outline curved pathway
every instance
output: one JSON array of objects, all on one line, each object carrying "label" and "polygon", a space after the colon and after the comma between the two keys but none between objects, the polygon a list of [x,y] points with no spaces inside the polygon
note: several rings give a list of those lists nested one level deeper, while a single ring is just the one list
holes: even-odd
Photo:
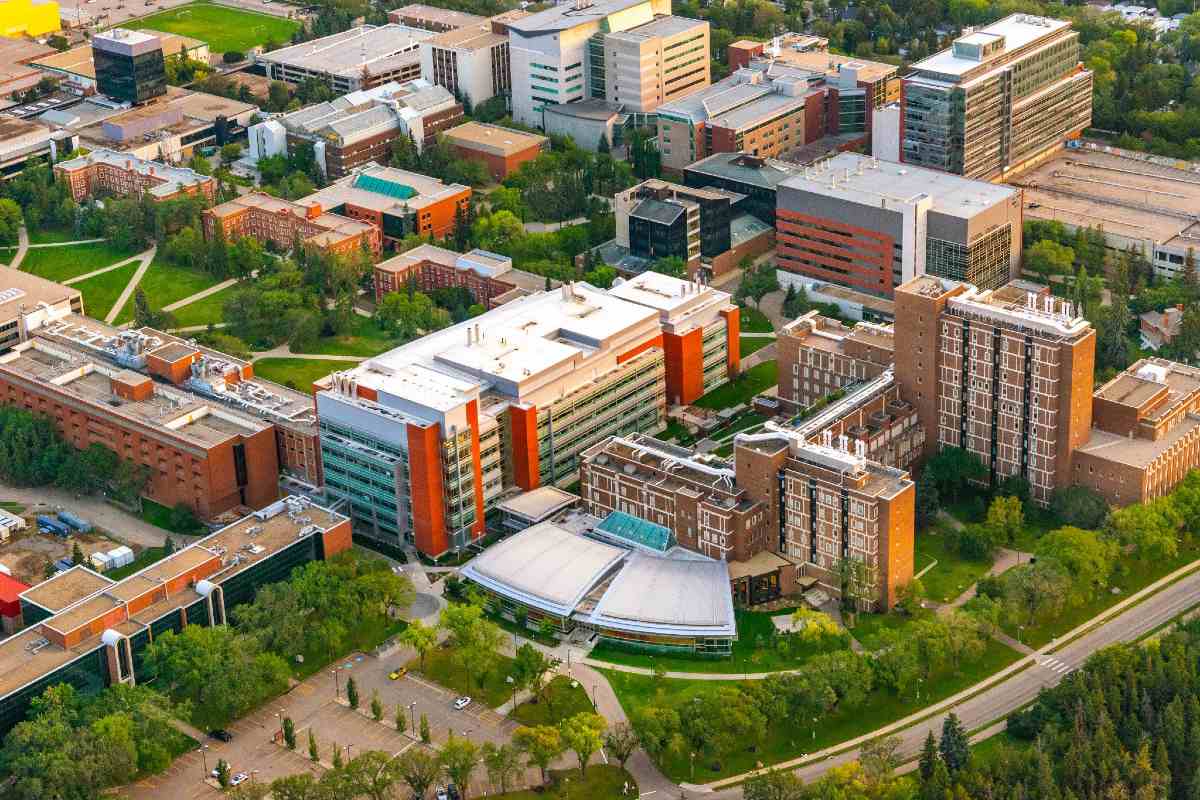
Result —
[{"label": "curved pathway", "polygon": [[65,285],[71,285],[108,272],[118,269],[143,258],[147,253],[142,253],[121,260],[113,264],[61,281]]},{"label": "curved pathway", "polygon": [[18,244],[16,252],[8,265],[11,268],[18,269],[26,254],[29,247],[29,242],[27,230],[23,223],[19,226],[18,233]]},{"label": "curved pathway", "polygon": [[125,306],[136,289],[142,278],[150,266],[156,253],[157,247],[156,245],[136,257],[142,262],[128,283],[109,311],[104,320],[105,324],[112,324]]}]

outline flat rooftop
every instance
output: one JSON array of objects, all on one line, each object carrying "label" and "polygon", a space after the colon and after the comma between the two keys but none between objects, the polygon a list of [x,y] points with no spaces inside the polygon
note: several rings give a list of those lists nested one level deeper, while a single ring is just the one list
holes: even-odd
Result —
[{"label": "flat rooftop", "polygon": [[828,75],[837,74],[841,68],[852,68],[857,71],[858,81],[873,83],[898,73],[898,66],[861,58],[814,50],[797,51],[784,46],[776,57],[764,52],[764,57],[773,57],[790,65]]},{"label": "flat rooftop", "polygon": [[[29,63],[42,68],[66,73],[93,80],[96,78],[92,46],[88,43],[60,52],[50,49],[50,53],[37,56]],[[142,31],[160,39],[164,55],[177,55],[182,48],[190,52],[206,46],[205,41],[170,33],[148,30]]]},{"label": "flat rooftop", "polygon": [[579,496],[562,490],[549,485],[522,492],[497,504],[497,510],[533,520],[539,521],[568,507],[579,501]]},{"label": "flat rooftop", "polygon": [[450,49],[457,49],[467,51],[475,51],[493,47],[507,42],[509,38],[506,34],[496,33],[492,27],[491,23],[486,21],[481,24],[469,25],[440,33],[427,41],[428,46]]},{"label": "flat rooftop", "polygon": [[555,33],[581,25],[598,23],[609,16],[644,4],[649,7],[649,0],[600,0],[580,9],[577,3],[563,3],[509,23],[511,29],[525,35],[541,35]]},{"label": "flat rooftop", "polygon": [[113,581],[83,566],[76,566],[34,586],[22,593],[22,597],[51,612],[57,612],[106,587],[114,585]]},{"label": "flat rooftop", "polygon": [[699,498],[698,488],[718,495],[711,498],[715,503],[727,498],[727,508],[734,508],[736,504],[742,503],[741,508],[748,508],[752,503],[736,499],[743,494],[736,484],[736,476],[730,463],[714,456],[700,455],[689,449],[661,441],[645,434],[634,434],[624,437],[614,437],[593,446],[584,454],[583,458],[600,466],[608,466],[613,459],[619,459],[623,463],[631,461],[646,467],[644,471],[632,473],[649,486],[673,490],[685,489]]},{"label": "flat rooftop", "polygon": [[[734,74],[697,92],[659,106],[659,116],[688,119],[695,123],[705,122],[717,126],[736,130],[750,126],[759,121],[784,112],[791,108],[802,108],[810,91],[789,94],[776,91],[769,79],[759,83],[746,82],[738,73]],[[771,71],[777,71],[773,65]]]},{"label": "flat rooftop", "polygon": [[803,168],[796,165],[774,159],[764,158],[743,153],[718,153],[696,162],[685,168],[684,173],[692,172],[747,184],[774,191],[777,185],[792,176],[803,172]]},{"label": "flat rooftop", "polygon": [[418,3],[413,3],[392,10],[388,13],[389,19],[399,21],[406,18],[454,28],[460,28],[485,22],[487,18],[469,13]]},{"label": "flat rooftop", "polygon": [[960,76],[989,62],[1056,34],[1072,24],[1068,21],[1017,13],[980,28],[957,41],[979,44],[1002,37],[1006,40],[1003,49],[983,61],[956,55],[953,47],[939,52],[913,65],[913,69],[918,73],[933,73],[937,75]]},{"label": "flat rooftop", "polygon": [[1138,437],[1131,438],[1094,428],[1091,430],[1089,440],[1076,451],[1121,464],[1138,468],[1146,468],[1174,446],[1179,440],[1192,434],[1200,427],[1200,416],[1189,414],[1160,438],[1156,440]]},{"label": "flat rooftop", "polygon": [[947,301],[947,309],[960,316],[978,315],[988,319],[1025,329],[1034,330],[1044,335],[1065,340],[1074,340],[1088,334],[1092,329],[1090,324],[1069,301],[1047,295],[1034,294],[1017,285],[1010,284],[995,290],[980,290],[972,286],[966,291],[950,297]]},{"label": "flat rooftop", "polygon": [[[14,320],[21,309],[31,310],[41,303],[57,305],[81,296],[79,290],[46,279],[27,272],[0,266],[0,320],[9,321]],[[0,123],[0,136],[3,136],[3,125]]]},{"label": "flat rooftop", "polygon": [[387,62],[405,54],[415,54],[419,43],[435,36],[434,31],[392,23],[378,26],[362,25],[345,31],[276,50],[258,56],[258,60],[270,63],[291,65],[305,70],[356,79],[365,71],[376,74],[387,71]]},{"label": "flat rooftop", "polygon": [[220,217],[256,209],[261,212],[274,214],[291,213],[321,227],[326,231],[348,236],[366,232],[373,228],[370,224],[332,213],[324,212],[313,218],[308,218],[307,213],[308,206],[301,202],[288,201],[259,192],[251,192],[209,209],[210,213]]},{"label": "flat rooftop", "polygon": [[619,32],[608,34],[608,38],[613,38],[634,41],[641,41],[658,37],[664,38],[684,33],[702,27],[707,28],[707,23],[702,20],[670,15],[660,15],[650,21]]},{"label": "flat rooftop", "polygon": [[[1095,391],[1094,396],[1109,402],[1141,410],[1140,419],[1153,424],[1174,412],[1182,402],[1190,402],[1200,391],[1200,369],[1159,358],[1146,358],[1140,360]],[[1161,395],[1164,400],[1149,408],[1144,408],[1146,404]]]},{"label": "flat rooftop", "polygon": [[544,147],[549,141],[547,137],[500,126],[471,121],[445,131],[442,135],[450,143],[463,147],[499,156],[509,156],[517,154],[534,147]]},{"label": "flat rooftop", "polygon": [[1157,244],[1185,248],[1200,245],[1200,225],[1195,220],[1195,209],[1200,208],[1200,176],[1193,172],[1084,147],[1062,151],[1053,158],[1009,181],[1023,189],[1025,218],[1060,222],[1075,227],[1102,227],[1106,234],[1141,240],[1149,238]]},{"label": "flat rooftop", "polygon": [[413,209],[422,209],[469,191],[469,187],[459,184],[445,184],[435,178],[391,167],[368,165],[300,201],[304,205],[317,204],[323,209],[335,209],[346,204],[385,213],[404,214]]},{"label": "flat rooftop", "polygon": [[724,561],[697,557],[663,556],[634,551],[625,562],[591,614],[590,621],[595,626],[650,634],[701,635],[731,637],[737,635],[728,566]]},{"label": "flat rooftop", "polygon": [[817,292],[827,297],[834,298],[858,305],[887,317],[894,317],[895,307],[894,301],[874,296],[835,284],[823,283],[814,281],[807,284],[809,293]]}]

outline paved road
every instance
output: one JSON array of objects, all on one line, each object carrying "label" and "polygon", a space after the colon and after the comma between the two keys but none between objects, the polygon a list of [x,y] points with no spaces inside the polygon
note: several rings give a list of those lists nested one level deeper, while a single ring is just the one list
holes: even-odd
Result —
[{"label": "paved road", "polygon": [[[25,504],[32,514],[38,503],[44,503],[52,508],[60,506],[80,514],[101,528],[132,544],[148,547],[160,546],[164,542],[168,532],[105,502],[98,497],[76,497],[71,493],[50,487],[20,488],[0,484],[0,499],[9,500]],[[171,534],[177,544],[193,541],[191,537]],[[43,513],[39,508],[36,513]]]}]

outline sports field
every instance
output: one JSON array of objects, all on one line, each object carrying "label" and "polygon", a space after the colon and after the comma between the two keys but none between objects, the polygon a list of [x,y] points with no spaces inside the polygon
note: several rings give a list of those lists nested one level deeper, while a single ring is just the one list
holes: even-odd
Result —
[{"label": "sports field", "polygon": [[146,28],[194,38],[207,42],[212,52],[247,51],[271,41],[283,44],[289,42],[292,35],[299,27],[299,23],[288,19],[236,9],[205,2],[195,2],[125,23],[122,27],[138,29]]}]

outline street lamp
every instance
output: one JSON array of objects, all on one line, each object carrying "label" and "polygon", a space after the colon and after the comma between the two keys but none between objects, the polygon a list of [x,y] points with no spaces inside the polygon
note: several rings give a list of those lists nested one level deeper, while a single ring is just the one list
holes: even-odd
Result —
[{"label": "street lamp", "polygon": [[412,720],[412,730],[416,736],[415,706],[418,704],[414,701],[409,704],[410,715]]},{"label": "street lamp", "polygon": [[206,743],[199,748],[202,754],[203,766],[203,776],[202,780],[207,780],[209,773],[207,766],[206,753],[208,751],[209,747]]},{"label": "street lamp", "polygon": [[340,698],[340,683],[338,674],[338,670],[336,668],[330,672],[335,677],[335,698]]},{"label": "street lamp", "polygon": [[258,773],[259,775],[259,770],[255,769],[251,769],[251,779],[252,783],[257,783],[256,777]]},{"label": "street lamp", "polygon": [[592,683],[592,695],[593,709],[596,710],[598,709],[596,698],[596,683]]},{"label": "street lamp", "polygon": [[920,690],[922,679],[918,677],[917,682],[916,700],[919,704],[920,700]]},{"label": "street lamp", "polygon": [[515,713],[517,688],[514,676],[508,675],[505,679],[508,684],[513,685],[512,693],[510,714]]},{"label": "street lamp", "polygon": [[1017,628],[1018,632],[1018,634],[1017,641],[1018,639],[1018,644],[1022,644],[1021,638],[1021,634],[1023,630],[1023,626],[1018,624]]},{"label": "street lamp", "polygon": [[351,760],[350,753],[353,744],[346,744],[345,747],[347,761]]},{"label": "street lamp", "polygon": [[816,737],[816,726],[819,718],[814,716],[813,720],[812,738],[815,743]]},{"label": "street lamp", "polygon": [[690,755],[690,764],[691,780],[694,781],[694,768],[695,752],[691,750]]}]

